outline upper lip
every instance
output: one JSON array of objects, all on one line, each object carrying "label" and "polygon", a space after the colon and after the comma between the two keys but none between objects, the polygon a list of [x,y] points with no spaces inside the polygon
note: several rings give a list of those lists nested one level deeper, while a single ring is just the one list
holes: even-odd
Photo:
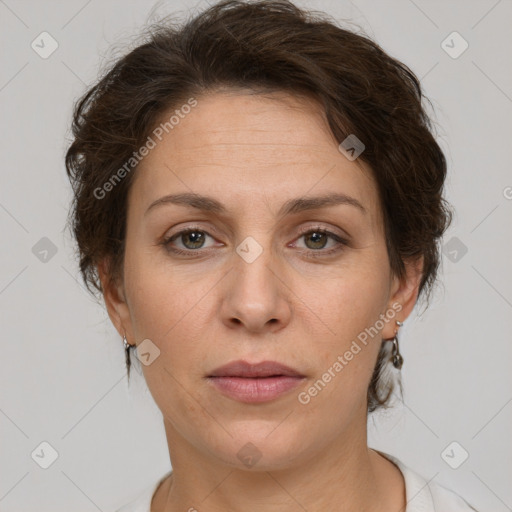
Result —
[{"label": "upper lip", "polygon": [[243,360],[239,360],[231,362],[216,369],[208,376],[211,377],[244,377],[248,378],[253,377],[286,376],[299,377],[305,377],[300,372],[290,367],[275,361],[264,361],[257,363],[250,363]]}]

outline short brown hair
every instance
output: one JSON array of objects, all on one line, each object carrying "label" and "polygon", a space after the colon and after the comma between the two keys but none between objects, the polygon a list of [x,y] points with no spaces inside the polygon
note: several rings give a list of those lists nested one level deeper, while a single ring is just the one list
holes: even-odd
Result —
[{"label": "short brown hair", "polygon": [[[303,11],[287,0],[228,1],[215,4],[178,28],[166,20],[148,30],[148,39],[116,62],[108,71],[75,105],[72,128],[74,138],[66,154],[66,168],[75,194],[69,218],[78,247],[81,273],[88,289],[103,292],[97,269],[98,263],[106,258],[109,263],[109,276],[114,283],[122,275],[127,213],[127,197],[134,173],[129,173],[101,200],[95,194],[144,142],[163,114],[185,102],[188,98],[228,87],[250,89],[254,91],[282,91],[314,97],[323,108],[333,134],[340,143],[351,133],[365,143],[365,151],[358,157],[371,166],[382,204],[387,247],[392,273],[401,278],[405,275],[405,260],[423,258],[424,263],[418,296],[430,298],[440,260],[438,242],[451,221],[450,205],[441,196],[447,170],[445,156],[434,138],[431,121],[422,106],[423,95],[419,81],[409,68],[383,51],[380,46],[364,35],[340,27],[325,14]],[[391,381],[384,382],[381,373],[388,361],[383,343],[368,391],[368,408],[370,412],[388,402],[393,386]]]}]

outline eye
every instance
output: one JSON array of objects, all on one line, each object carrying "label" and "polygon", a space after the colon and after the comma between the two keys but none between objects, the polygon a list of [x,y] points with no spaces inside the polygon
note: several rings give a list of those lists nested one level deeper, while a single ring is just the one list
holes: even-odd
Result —
[{"label": "eye", "polygon": [[[345,239],[331,232],[320,227],[314,227],[302,232],[297,240],[304,238],[306,242],[306,249],[302,251],[313,257],[321,257],[329,256],[342,250],[349,243]],[[200,255],[202,249],[207,250],[212,247],[205,247],[205,242],[207,237],[212,238],[207,232],[197,227],[189,227],[170,236],[164,239],[161,243],[168,251],[180,255],[192,256],[194,252]],[[325,248],[329,240],[334,242],[333,246],[327,250]],[[177,241],[182,244],[182,248],[174,246]]]},{"label": "eye", "polygon": [[[311,228],[301,234],[299,240],[303,238],[307,249],[305,252],[314,257],[331,255],[343,249],[348,243],[348,241],[332,232],[319,227]],[[328,243],[329,239],[335,243],[328,249],[324,249]]]},{"label": "eye", "polygon": [[[213,238],[203,230],[192,227],[181,231],[163,240],[162,244],[170,251],[180,254],[188,254],[191,252],[197,252],[198,249],[203,249],[206,237]],[[173,247],[172,243],[176,240],[180,241],[183,245],[185,250]]]},{"label": "eye", "polygon": [[325,248],[326,243],[328,242],[329,236],[325,231],[316,230],[310,231],[304,235],[301,236],[301,238],[304,238],[306,242],[311,241],[311,246],[308,246],[308,243],[306,243],[306,246],[311,249],[321,249]]}]

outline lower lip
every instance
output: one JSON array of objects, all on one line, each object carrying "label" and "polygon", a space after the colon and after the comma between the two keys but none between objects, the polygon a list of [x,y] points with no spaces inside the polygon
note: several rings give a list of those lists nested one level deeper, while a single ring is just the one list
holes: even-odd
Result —
[{"label": "lower lip", "polygon": [[304,377],[276,376],[277,377],[255,378],[229,377],[209,377],[208,380],[222,393],[235,400],[246,403],[259,403],[272,400],[284,394],[293,389],[303,381]]}]

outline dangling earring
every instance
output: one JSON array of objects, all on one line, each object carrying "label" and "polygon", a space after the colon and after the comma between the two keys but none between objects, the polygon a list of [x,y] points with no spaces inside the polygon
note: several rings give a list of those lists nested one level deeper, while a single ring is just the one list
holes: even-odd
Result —
[{"label": "dangling earring", "polygon": [[125,350],[125,352],[126,364],[128,368],[131,364],[130,353],[130,349],[136,345],[130,345],[127,341],[125,334],[123,337],[123,343]]},{"label": "dangling earring", "polygon": [[[391,358],[392,363],[395,368],[401,369],[403,364],[403,358],[399,351],[398,336],[398,328],[395,332],[395,337],[391,340],[393,344]],[[403,326],[403,322],[397,320],[396,323],[399,328]]]}]

